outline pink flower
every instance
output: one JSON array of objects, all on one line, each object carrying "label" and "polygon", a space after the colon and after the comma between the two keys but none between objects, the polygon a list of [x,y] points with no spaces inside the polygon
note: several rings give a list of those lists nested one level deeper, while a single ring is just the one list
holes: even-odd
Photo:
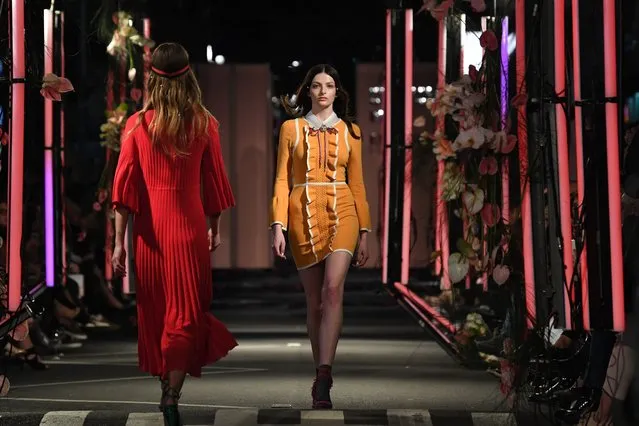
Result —
[{"label": "pink flower", "polygon": [[100,203],[96,201],[96,202],[93,203],[93,210],[97,212],[102,210],[102,207]]},{"label": "pink flower", "polygon": [[485,30],[480,37],[480,43],[481,47],[486,49],[490,51],[495,51],[498,47],[498,43],[497,38],[495,34],[492,30]]},{"label": "pink flower", "polygon": [[455,0],[444,0],[440,3],[436,0],[424,0],[424,4],[420,10],[426,10],[430,12],[434,19],[440,21],[448,15],[449,10],[452,6]]},{"label": "pink flower", "polygon": [[483,157],[480,162],[479,167],[479,171],[480,175],[491,175],[491,176],[496,174],[498,170],[498,166],[497,161],[494,156]]},{"label": "pink flower", "polygon": [[477,69],[474,65],[470,65],[469,68],[469,77],[470,77],[472,82],[474,83],[478,80],[477,79],[479,73]]},{"label": "pink flower", "polygon": [[495,226],[501,218],[501,211],[498,205],[493,203],[486,203],[483,207],[480,213],[482,221],[486,226],[491,227]]},{"label": "pink flower", "polygon": [[471,8],[476,12],[480,13],[486,10],[486,5],[485,0],[470,0]]},{"label": "pink flower", "polygon": [[492,276],[496,283],[497,284],[501,286],[502,285],[507,281],[510,275],[510,270],[508,266],[504,265],[498,265],[493,268]]},{"label": "pink flower", "polygon": [[40,93],[45,99],[55,101],[61,101],[61,94],[75,90],[72,84],[68,79],[50,73],[44,76],[42,86]]}]

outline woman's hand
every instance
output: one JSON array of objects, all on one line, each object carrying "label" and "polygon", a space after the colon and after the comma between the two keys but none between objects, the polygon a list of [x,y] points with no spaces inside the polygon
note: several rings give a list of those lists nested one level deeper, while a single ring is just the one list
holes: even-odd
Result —
[{"label": "woman's hand", "polygon": [[285,252],[286,247],[286,243],[284,235],[282,230],[282,226],[279,224],[275,224],[272,228],[272,247],[274,255],[283,259],[286,259]]},{"label": "woman's hand", "polygon": [[221,244],[221,238],[219,232],[214,232],[213,228],[209,228],[208,233],[209,250],[210,252],[214,252]]},{"label": "woman's hand", "polygon": [[112,263],[113,272],[118,276],[125,277],[126,275],[126,252],[122,245],[116,244],[114,248],[111,261]]},{"label": "woman's hand", "polygon": [[360,267],[367,263],[369,257],[368,248],[367,238],[368,232],[361,232],[360,235],[358,244],[355,255],[353,261],[353,265],[356,267]]}]

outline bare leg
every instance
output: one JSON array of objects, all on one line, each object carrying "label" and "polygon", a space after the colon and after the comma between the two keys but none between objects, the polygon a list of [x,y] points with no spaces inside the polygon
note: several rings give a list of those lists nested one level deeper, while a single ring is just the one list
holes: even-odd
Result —
[{"label": "bare leg", "polygon": [[636,354],[634,350],[628,346],[623,344],[617,344],[613,350],[609,363],[606,380],[604,383],[603,391],[598,410],[585,418],[581,424],[589,426],[606,426],[614,424],[616,426],[626,424],[620,409],[627,396],[629,388],[634,377],[635,365],[635,358]]},{"label": "bare leg", "polygon": [[306,298],[307,312],[307,330],[312,350],[315,367],[317,368],[319,364],[319,355],[320,347],[319,340],[320,326],[322,314],[321,307],[322,285],[324,274],[324,264],[318,264],[298,272],[304,288]]},{"label": "bare leg", "polygon": [[182,387],[186,376],[185,372],[179,371],[170,371],[163,380],[161,378],[162,390],[162,398],[160,408],[163,412],[164,418],[164,422],[166,426],[178,426],[182,424],[177,406],[180,396]]},{"label": "bare leg", "polygon": [[335,357],[336,350],[342,327],[343,311],[343,300],[344,284],[351,262],[351,257],[349,253],[345,252],[335,252],[326,259],[325,266],[324,282],[322,289],[322,318],[320,330],[320,346],[319,365],[332,365]]}]

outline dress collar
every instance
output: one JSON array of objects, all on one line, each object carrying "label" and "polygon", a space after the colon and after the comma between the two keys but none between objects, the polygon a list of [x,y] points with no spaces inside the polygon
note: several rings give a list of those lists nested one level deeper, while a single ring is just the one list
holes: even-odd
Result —
[{"label": "dress collar", "polygon": [[309,124],[312,129],[317,130],[324,128],[333,128],[341,119],[333,112],[327,119],[323,121],[310,111],[304,118]]}]

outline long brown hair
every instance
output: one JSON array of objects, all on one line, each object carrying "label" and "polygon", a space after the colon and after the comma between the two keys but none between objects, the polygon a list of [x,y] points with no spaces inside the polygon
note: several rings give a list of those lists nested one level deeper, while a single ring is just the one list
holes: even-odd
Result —
[{"label": "long brown hair", "polygon": [[189,65],[189,56],[187,52],[179,43],[165,43],[158,46],[153,53],[151,63],[152,69],[148,81],[148,97],[138,117],[138,125],[140,124],[146,111],[153,110],[154,115],[149,127],[152,143],[167,153],[182,156],[188,155],[190,146],[192,142],[207,135],[209,122],[212,116],[202,103],[201,91],[196,78]]},{"label": "long brown hair", "polygon": [[360,135],[355,134],[353,127],[355,120],[350,111],[350,98],[348,93],[343,87],[338,73],[336,69],[330,65],[326,64],[319,64],[310,68],[302,82],[297,89],[294,101],[287,95],[281,98],[282,106],[289,115],[295,117],[300,117],[312,109],[312,102],[309,93],[313,79],[318,74],[324,73],[330,76],[334,81],[336,89],[336,94],[333,106],[333,110],[346,124],[351,136],[356,139],[360,139]]}]

